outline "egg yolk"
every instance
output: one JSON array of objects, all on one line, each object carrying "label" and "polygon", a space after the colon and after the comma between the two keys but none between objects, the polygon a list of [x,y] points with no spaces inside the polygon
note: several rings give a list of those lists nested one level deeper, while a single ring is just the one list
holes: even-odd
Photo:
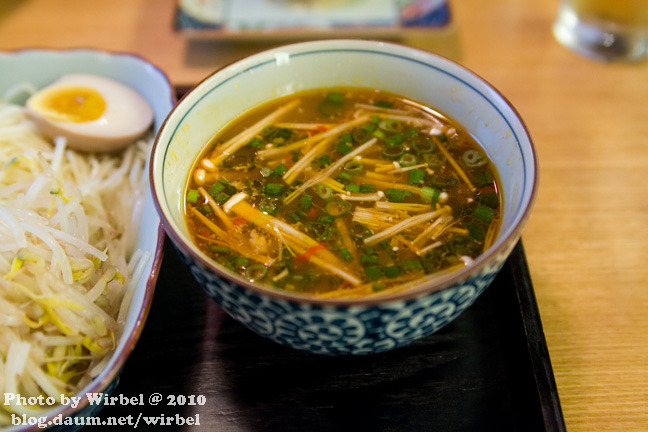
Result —
[{"label": "egg yolk", "polygon": [[47,94],[47,96],[41,101],[41,105],[46,111],[46,116],[56,120],[72,122],[83,122],[96,120],[105,112],[106,103],[100,93],[93,88],[80,86],[62,86]]}]

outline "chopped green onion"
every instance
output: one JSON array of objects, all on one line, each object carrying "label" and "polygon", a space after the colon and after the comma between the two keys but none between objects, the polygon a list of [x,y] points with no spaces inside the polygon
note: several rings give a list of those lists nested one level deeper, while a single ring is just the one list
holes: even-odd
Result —
[{"label": "chopped green onion", "polygon": [[226,202],[230,199],[230,195],[227,194],[223,192],[220,193],[213,197],[216,202],[220,205],[224,204]]},{"label": "chopped green onion", "polygon": [[369,140],[370,131],[368,131],[364,128],[360,128],[353,131],[352,134],[353,140],[357,143],[363,143]]},{"label": "chopped green onion", "polygon": [[349,173],[353,175],[361,174],[363,171],[364,166],[363,163],[357,160],[352,160],[347,162],[344,166],[344,170]]},{"label": "chopped green onion", "polygon": [[316,239],[320,241],[326,241],[330,238],[333,231],[329,225],[319,222],[308,222],[306,225],[307,229]]},{"label": "chopped green onion", "polygon": [[382,249],[387,250],[392,250],[392,248],[388,241],[384,240],[378,243],[381,247]]},{"label": "chopped green onion", "polygon": [[476,186],[481,187],[491,185],[493,185],[494,181],[494,178],[492,174],[489,170],[485,170],[479,172],[475,174],[476,182]]},{"label": "chopped green onion", "polygon": [[330,201],[325,204],[325,210],[327,214],[336,218],[342,216],[348,212],[351,206],[350,202],[345,201],[333,200],[335,201]]},{"label": "chopped green onion", "polygon": [[374,292],[378,292],[382,290],[384,288],[382,284],[378,283],[376,283],[372,285],[372,289]]},{"label": "chopped green onion", "polygon": [[417,159],[416,156],[410,153],[405,153],[399,158],[398,162],[401,167],[407,167],[415,165],[417,163]]},{"label": "chopped green onion", "polygon": [[343,104],[328,99],[321,101],[318,105],[318,111],[323,115],[327,117],[333,117],[341,111]]},{"label": "chopped green onion", "polygon": [[443,165],[443,161],[441,157],[439,155],[432,153],[425,153],[423,156],[425,161],[428,165],[430,168],[435,169],[440,167]]},{"label": "chopped green onion", "polygon": [[395,160],[399,159],[402,154],[403,156],[404,150],[402,146],[394,146],[392,147],[387,147],[383,149],[382,154],[383,157],[390,160]]},{"label": "chopped green onion", "polygon": [[346,132],[346,133],[341,134],[339,138],[339,142],[349,143],[349,144],[353,142],[352,136],[350,133]]},{"label": "chopped green onion", "polygon": [[399,144],[403,142],[403,138],[402,134],[397,134],[392,136],[385,139],[386,146],[391,147]]},{"label": "chopped green onion", "polygon": [[409,172],[409,178],[408,180],[409,184],[414,184],[412,185],[424,183],[423,182],[426,174],[425,171],[418,169],[414,169]]},{"label": "chopped green onion", "polygon": [[422,265],[420,260],[416,259],[404,259],[402,260],[403,268],[405,271],[416,270],[421,270],[423,269],[423,265]]},{"label": "chopped green onion", "polygon": [[345,99],[345,97],[342,93],[336,92],[332,92],[327,95],[327,100],[328,100],[335,103],[340,104],[344,103]]},{"label": "chopped green onion", "polygon": [[468,167],[472,168],[476,167],[483,166],[487,161],[482,154],[475,150],[468,150],[463,153],[463,160]]},{"label": "chopped green onion", "polygon": [[359,188],[359,192],[364,193],[371,193],[375,192],[375,188],[374,185],[370,184],[361,184]]},{"label": "chopped green onion", "polygon": [[467,235],[458,235],[451,238],[447,245],[450,251],[458,255],[472,255],[475,251],[477,244],[471,236]]},{"label": "chopped green onion", "polygon": [[411,138],[418,134],[419,130],[416,128],[412,127],[405,132],[405,137],[407,138]]},{"label": "chopped green onion", "polygon": [[378,129],[374,130],[371,134],[377,138],[381,139],[385,139],[386,136],[384,132]]},{"label": "chopped green onion", "polygon": [[269,183],[265,185],[265,193],[270,196],[279,196],[283,192],[284,186],[283,184],[273,183]]},{"label": "chopped green onion", "polygon": [[288,171],[288,168],[283,164],[279,164],[271,171],[276,174],[282,176]]},{"label": "chopped green onion", "polygon": [[486,223],[490,223],[495,213],[495,212],[492,208],[485,206],[478,206],[473,212],[473,216],[478,219]]},{"label": "chopped green onion", "polygon": [[369,266],[365,268],[365,274],[369,280],[376,280],[380,278],[381,276],[381,271],[379,267],[377,266]]},{"label": "chopped green onion", "polygon": [[301,199],[298,205],[300,209],[304,211],[308,211],[311,207],[312,206],[313,196],[309,194],[305,194]]},{"label": "chopped green onion", "polygon": [[344,142],[339,142],[336,146],[336,150],[341,153],[346,155],[352,151],[352,146]]},{"label": "chopped green onion", "polygon": [[233,265],[234,263],[235,267],[244,267],[248,265],[249,263],[249,259],[245,257],[241,256],[235,259]]},{"label": "chopped green onion", "polygon": [[486,205],[491,208],[495,209],[499,207],[499,199],[497,193],[493,192],[489,192],[489,193],[482,194],[478,196],[478,200],[485,205]]},{"label": "chopped green onion", "polygon": [[227,247],[214,245],[209,245],[209,247],[208,248],[211,253],[229,253],[230,251],[231,250]]},{"label": "chopped green onion", "polygon": [[378,259],[379,259],[378,255],[374,254],[369,255],[365,254],[360,257],[360,261],[363,266],[371,265],[375,265],[378,264]]},{"label": "chopped green onion", "polygon": [[470,235],[470,236],[479,241],[483,241],[485,238],[485,233],[484,229],[480,226],[474,223],[471,223],[466,225],[466,229],[467,229]]},{"label": "chopped green onion", "polygon": [[389,188],[385,190],[385,195],[390,202],[403,202],[405,198],[406,197],[411,196],[411,192],[405,190],[392,188]]},{"label": "chopped green onion", "polygon": [[205,215],[210,213],[214,211],[213,210],[211,206],[207,204],[202,206],[199,209],[200,212]]},{"label": "chopped green onion", "polygon": [[227,262],[226,260],[223,264],[227,269],[233,272],[236,272],[236,270],[231,262],[228,260]]},{"label": "chopped green onion", "polygon": [[353,176],[349,172],[345,171],[343,171],[338,175],[337,179],[340,183],[347,184],[350,182]]},{"label": "chopped green onion", "polygon": [[332,225],[335,219],[335,217],[331,215],[327,214],[322,214],[317,218],[317,222],[318,222],[325,225]]},{"label": "chopped green onion", "polygon": [[318,196],[323,199],[329,199],[333,195],[333,191],[331,187],[327,185],[322,183],[319,183],[315,185],[315,191]]},{"label": "chopped green onion", "polygon": [[433,175],[430,179],[430,183],[434,186],[443,189],[448,189],[453,187],[458,184],[458,179],[452,176]]},{"label": "chopped green onion", "polygon": [[265,178],[271,175],[274,172],[268,167],[262,167],[260,171],[261,175]]},{"label": "chopped green onion", "polygon": [[384,272],[387,277],[392,278],[397,277],[400,273],[400,267],[398,266],[389,266],[385,267]]},{"label": "chopped green onion", "polygon": [[426,154],[432,152],[434,149],[434,145],[432,141],[427,138],[422,138],[424,139],[419,139],[414,141],[411,146],[417,154]]},{"label": "chopped green onion", "polygon": [[260,148],[264,143],[264,141],[257,137],[253,137],[248,143],[247,145],[256,149]]},{"label": "chopped green onion", "polygon": [[339,250],[340,254],[345,261],[349,261],[352,260],[353,257],[350,251],[346,248],[342,248]]},{"label": "chopped green onion", "polygon": [[382,119],[379,124],[379,128],[386,131],[391,132],[401,132],[403,129],[403,124],[401,121],[393,119],[388,118]]},{"label": "chopped green onion", "polygon": [[382,108],[393,108],[394,104],[392,102],[384,100],[379,100],[381,101],[376,101],[374,104],[374,106]]},{"label": "chopped green onion", "polygon": [[330,164],[330,155],[325,155],[318,158],[318,165],[322,168]]},{"label": "chopped green onion", "polygon": [[219,181],[220,182],[217,182],[209,188],[207,192],[210,194],[208,195],[214,196],[221,192],[225,189],[225,185]]},{"label": "chopped green onion", "polygon": [[187,200],[188,202],[193,204],[197,203],[199,195],[198,191],[193,189],[187,192]]},{"label": "chopped green onion", "polygon": [[245,277],[253,281],[261,279],[267,275],[267,267],[261,264],[255,264],[246,268],[245,273]]},{"label": "chopped green onion", "polygon": [[373,132],[376,128],[377,127],[375,123],[375,122],[371,123],[368,123],[362,126],[362,130],[363,129],[369,133]]},{"label": "chopped green onion", "polygon": [[429,203],[433,206],[436,204],[440,195],[440,190],[432,187],[424,186],[421,189],[421,197],[424,202]]},{"label": "chopped green onion", "polygon": [[345,191],[356,192],[360,192],[361,190],[361,186],[356,184],[349,184],[345,185]]},{"label": "chopped green onion", "polygon": [[305,218],[306,218],[306,214],[300,210],[296,210],[296,211],[289,213],[289,215],[294,222],[299,222]]}]

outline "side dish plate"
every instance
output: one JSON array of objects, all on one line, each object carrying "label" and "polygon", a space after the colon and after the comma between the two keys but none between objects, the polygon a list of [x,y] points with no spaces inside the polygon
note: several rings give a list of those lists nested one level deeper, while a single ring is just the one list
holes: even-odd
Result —
[{"label": "side dish plate", "polygon": [[[105,76],[132,87],[147,99],[154,112],[154,131],[159,128],[176,100],[168,79],[163,72],[141,58],[126,53],[113,53],[88,49],[56,50],[27,49],[13,52],[0,52],[0,94],[12,91],[12,102],[23,103],[28,93],[21,94],[20,85],[26,83],[36,88],[41,88],[66,73],[91,73]],[[130,305],[123,333],[105,369],[78,394],[105,392],[110,392],[116,385],[123,366],[138,340],[150,308],[154,289],[162,259],[164,236],[157,213],[153,206],[150,191],[147,191],[136,246],[150,255],[138,284]],[[60,414],[64,417],[92,414],[98,407],[89,405],[85,396],[77,408],[60,404],[45,412],[38,413],[38,417],[46,417],[49,421]],[[9,429],[18,431],[39,430],[37,425],[23,425]]]},{"label": "side dish plate", "polygon": [[351,1],[329,0],[251,0],[244,2],[229,0],[178,0],[174,22],[174,30],[190,39],[222,39],[253,40],[286,39],[301,37],[319,37],[334,34],[338,37],[401,37],[405,35],[426,34],[447,29],[452,22],[448,0],[357,0]]}]

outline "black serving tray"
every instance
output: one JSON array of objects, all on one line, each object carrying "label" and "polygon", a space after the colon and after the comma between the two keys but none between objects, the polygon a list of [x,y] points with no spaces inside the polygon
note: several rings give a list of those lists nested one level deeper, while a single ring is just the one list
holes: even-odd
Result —
[{"label": "black serving tray", "polygon": [[[477,301],[452,323],[427,338],[390,352],[354,357],[330,357],[292,350],[258,336],[227,315],[205,294],[179,259],[173,246],[168,240],[150,314],[140,339],[125,367],[120,382],[113,395],[144,399],[143,406],[118,404],[104,407],[99,416],[106,420],[112,416],[153,416],[198,418],[201,425],[165,426],[166,430],[209,431],[498,431],[565,431],[561,408],[522,243],[518,244],[494,282]],[[152,406],[147,399],[154,393],[162,394],[162,402]],[[153,429],[140,420],[137,429]]]}]

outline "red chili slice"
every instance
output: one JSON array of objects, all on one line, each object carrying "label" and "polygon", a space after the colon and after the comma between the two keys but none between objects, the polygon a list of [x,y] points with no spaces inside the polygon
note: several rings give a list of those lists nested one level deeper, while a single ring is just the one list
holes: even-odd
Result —
[{"label": "red chili slice", "polygon": [[311,247],[303,253],[295,257],[295,262],[300,262],[308,260],[319,250],[324,249],[326,249],[326,243],[321,243],[319,244]]}]

